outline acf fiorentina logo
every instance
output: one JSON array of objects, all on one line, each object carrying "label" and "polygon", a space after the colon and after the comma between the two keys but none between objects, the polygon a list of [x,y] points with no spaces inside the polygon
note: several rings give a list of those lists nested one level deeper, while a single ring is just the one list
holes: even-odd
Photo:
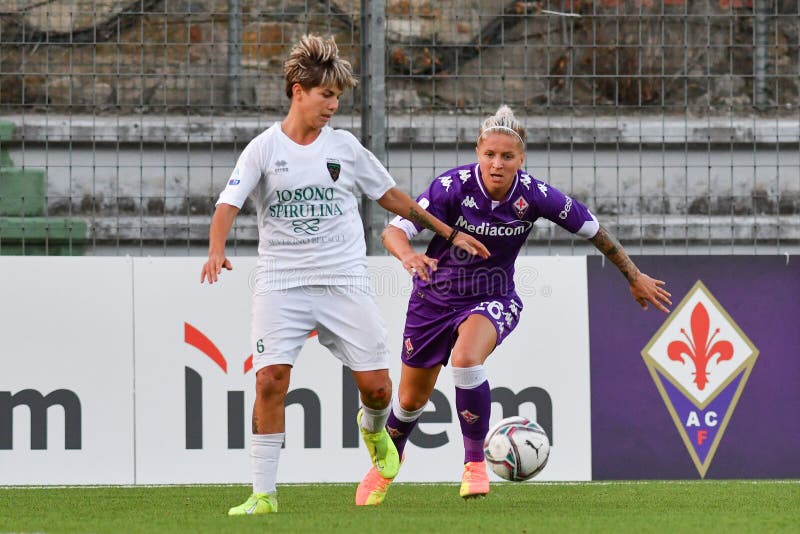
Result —
[{"label": "acf fiorentina logo", "polygon": [[404,344],[406,351],[407,355],[411,355],[414,349],[410,337],[407,337],[404,342]]},{"label": "acf fiorentina logo", "polygon": [[642,356],[676,426],[701,477],[704,478],[758,355],[756,348],[702,282],[698,281],[643,350]]},{"label": "acf fiorentina logo", "polygon": [[529,206],[529,204],[521,195],[513,204],[515,210],[518,218],[522,219],[526,212]]}]

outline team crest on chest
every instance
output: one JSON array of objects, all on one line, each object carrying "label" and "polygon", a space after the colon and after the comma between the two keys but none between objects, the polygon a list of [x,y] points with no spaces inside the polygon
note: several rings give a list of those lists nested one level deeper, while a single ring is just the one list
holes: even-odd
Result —
[{"label": "team crest on chest", "polygon": [[331,177],[334,182],[338,180],[340,174],[341,168],[341,164],[339,160],[332,158],[327,158],[326,163],[327,168],[329,173]]},{"label": "team crest on chest", "polygon": [[516,214],[519,219],[522,219],[529,207],[529,203],[521,196],[515,200],[513,204]]}]

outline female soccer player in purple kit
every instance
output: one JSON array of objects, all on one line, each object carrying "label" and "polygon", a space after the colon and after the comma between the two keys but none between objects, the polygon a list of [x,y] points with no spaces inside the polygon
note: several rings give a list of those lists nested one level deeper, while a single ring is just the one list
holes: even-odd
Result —
[{"label": "female soccer player in purple kit", "polygon": [[[543,217],[590,241],[625,275],[634,299],[646,310],[649,303],[668,314],[671,301],[663,283],[639,271],[616,239],[602,227],[586,206],[523,171],[526,132],[507,106],[502,106],[495,115],[486,119],[480,127],[477,140],[477,163],[454,168],[437,177],[418,199],[419,205],[458,231],[468,233],[484,243],[492,255],[484,259],[462,254],[439,235],[433,238],[424,254],[413,251],[410,241],[423,227],[397,216],[383,232],[384,245],[414,278],[403,338],[401,381],[386,426],[401,456],[407,441],[428,401],[442,367],[450,360],[456,389],[456,407],[463,436],[465,455],[460,495],[465,498],[484,496],[490,491],[482,444],[488,431],[491,409],[490,388],[483,362],[517,325],[523,307],[513,283],[514,263],[537,218]],[[373,466],[358,486],[356,505],[376,505],[382,503],[392,479],[384,478]]]}]

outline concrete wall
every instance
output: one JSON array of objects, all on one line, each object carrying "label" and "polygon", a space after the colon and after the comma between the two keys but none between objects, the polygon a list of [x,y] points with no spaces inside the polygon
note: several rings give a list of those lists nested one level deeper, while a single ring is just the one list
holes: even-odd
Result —
[{"label": "concrete wall", "polygon": [[[531,119],[527,123],[529,137],[526,170],[587,203],[599,217],[625,239],[656,244],[695,243],[712,244],[794,241],[800,240],[800,128],[795,120],[741,118],[699,119],[582,118],[563,117]],[[67,117],[27,115],[10,118],[16,125],[15,139],[5,146],[17,167],[45,169],[48,215],[76,215],[90,220],[90,237],[97,240],[201,242],[206,239],[209,216],[237,157],[249,139],[271,124],[277,117],[242,118],[218,117]],[[387,165],[402,189],[414,194],[421,192],[434,176],[450,167],[474,161],[474,136],[481,118],[449,115],[433,117],[391,116],[387,130]],[[237,238],[245,242],[257,238],[253,219],[242,218]],[[334,125],[359,133],[359,117],[338,116]],[[570,237],[543,224],[539,232],[549,240],[570,241]]]}]

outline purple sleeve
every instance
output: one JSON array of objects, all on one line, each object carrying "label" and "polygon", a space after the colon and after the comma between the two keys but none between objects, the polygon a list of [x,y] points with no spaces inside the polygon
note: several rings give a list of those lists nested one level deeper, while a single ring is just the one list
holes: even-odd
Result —
[{"label": "purple sleeve", "polygon": [[[423,193],[417,197],[417,203],[429,213],[443,222],[447,221],[449,190],[452,186],[445,187],[443,184],[448,182],[446,174],[434,180]],[[418,231],[422,231],[423,227],[415,222],[414,225]]]},{"label": "purple sleeve", "polygon": [[599,224],[596,218],[586,206],[555,188],[542,182],[535,180],[536,185],[533,189],[539,216],[543,217],[555,223],[570,232],[585,238],[591,238],[596,234],[599,228]]}]

